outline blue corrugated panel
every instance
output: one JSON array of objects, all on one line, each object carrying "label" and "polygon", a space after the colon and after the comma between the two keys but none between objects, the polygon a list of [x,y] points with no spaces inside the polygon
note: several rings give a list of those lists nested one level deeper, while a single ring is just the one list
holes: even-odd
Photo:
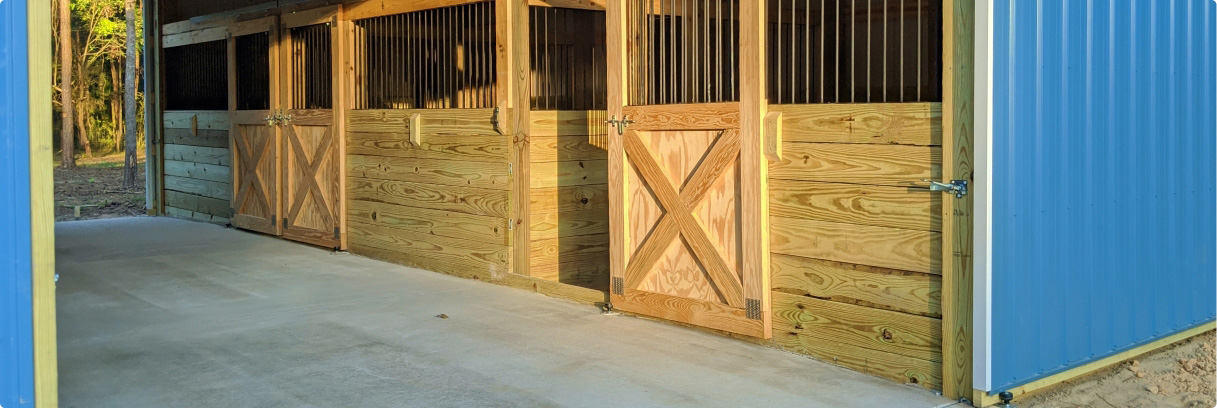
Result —
[{"label": "blue corrugated panel", "polygon": [[30,239],[29,174],[29,128],[27,44],[27,0],[1,0],[0,5],[0,406],[7,408],[33,407],[33,382]]},{"label": "blue corrugated panel", "polygon": [[1215,144],[1217,137],[1217,59],[1215,55],[1215,6],[1212,0],[995,0],[993,13],[992,314],[992,391],[1000,391],[1105,357],[1215,319],[1215,254],[1217,227]]}]

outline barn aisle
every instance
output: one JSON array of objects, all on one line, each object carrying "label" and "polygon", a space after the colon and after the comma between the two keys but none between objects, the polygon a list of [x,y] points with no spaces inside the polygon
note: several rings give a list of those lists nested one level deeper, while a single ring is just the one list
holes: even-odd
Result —
[{"label": "barn aisle", "polygon": [[61,398],[64,407],[625,407],[669,406],[693,407],[797,406],[802,407],[938,407],[950,402],[917,387],[905,386],[762,346],[638,318],[602,315],[594,308],[505,287],[418,270],[217,226],[171,219],[142,217],[59,223],[56,227]]}]

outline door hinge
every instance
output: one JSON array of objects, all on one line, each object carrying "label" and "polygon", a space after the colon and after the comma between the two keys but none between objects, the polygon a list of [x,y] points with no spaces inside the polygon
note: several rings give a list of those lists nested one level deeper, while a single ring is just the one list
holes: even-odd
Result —
[{"label": "door hinge", "polygon": [[340,228],[338,227],[334,227],[334,239],[340,239]]},{"label": "door hinge", "polygon": [[952,180],[948,183],[943,183],[925,179],[921,180],[930,183],[930,191],[939,191],[954,194],[958,199],[968,194],[968,180]]},{"label": "door hinge", "polygon": [[276,215],[272,215],[270,219],[272,226],[273,227],[278,221],[277,217]]},{"label": "door hinge", "polygon": [[746,299],[746,318],[754,320],[762,320],[762,314],[761,301],[757,299]]},{"label": "door hinge", "polygon": [[612,277],[611,281],[612,290],[613,294],[620,295],[624,295],[624,282],[623,278],[619,277]]},{"label": "door hinge", "polygon": [[509,217],[508,228],[509,231],[514,230],[515,220]]},{"label": "door hinge", "polygon": [[283,229],[287,229],[288,228],[289,220],[286,216],[282,220],[282,227]]},{"label": "door hinge", "polygon": [[513,174],[513,163],[508,163],[508,175]]}]

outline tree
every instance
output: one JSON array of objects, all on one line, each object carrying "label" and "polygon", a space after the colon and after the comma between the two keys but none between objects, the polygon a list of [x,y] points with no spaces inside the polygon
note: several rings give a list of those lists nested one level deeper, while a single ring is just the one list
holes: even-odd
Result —
[{"label": "tree", "polygon": [[137,101],[136,90],[136,65],[138,60],[137,53],[135,5],[135,0],[125,0],[124,5],[125,9],[126,37],[125,95],[124,110],[124,126],[126,147],[125,155],[124,187],[129,189],[135,187],[137,165],[136,160],[137,145],[136,126]]},{"label": "tree", "polygon": [[59,41],[60,77],[60,95],[62,111],[61,135],[62,167],[66,169],[75,168],[74,149],[74,137],[73,133],[74,117],[72,82],[72,65],[71,17],[70,0],[59,0]]}]

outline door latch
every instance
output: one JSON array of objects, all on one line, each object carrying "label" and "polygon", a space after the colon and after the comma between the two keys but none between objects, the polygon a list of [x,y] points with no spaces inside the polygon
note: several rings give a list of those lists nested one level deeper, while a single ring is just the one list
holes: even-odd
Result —
[{"label": "door latch", "polygon": [[275,124],[278,119],[278,114],[276,113],[272,113],[274,114],[268,114],[268,116],[262,119],[267,122],[267,126],[275,126]]},{"label": "door latch", "polygon": [[945,183],[924,179],[921,181],[930,182],[930,191],[938,191],[952,193],[958,198],[962,198],[963,196],[968,194],[968,181],[964,180],[952,180],[948,183]]},{"label": "door latch", "polygon": [[615,119],[615,116],[611,117],[610,119],[605,121],[605,123],[612,125],[616,127],[619,135],[623,135],[626,127],[631,124],[635,122],[629,119],[628,120],[628,115],[623,115],[623,118],[620,120]]}]

